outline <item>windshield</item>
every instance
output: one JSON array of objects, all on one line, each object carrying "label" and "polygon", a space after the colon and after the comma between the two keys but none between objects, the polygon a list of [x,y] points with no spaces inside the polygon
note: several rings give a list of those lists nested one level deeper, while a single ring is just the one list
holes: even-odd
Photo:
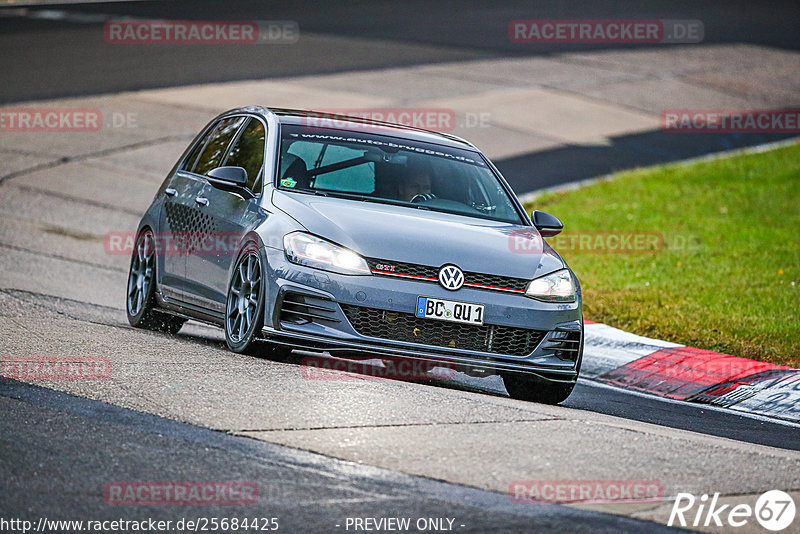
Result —
[{"label": "windshield", "polygon": [[514,204],[498,179],[479,155],[473,152],[392,137],[337,130],[284,125],[282,129],[280,168],[278,187],[285,190],[328,195],[451,213],[518,224],[523,224]]}]

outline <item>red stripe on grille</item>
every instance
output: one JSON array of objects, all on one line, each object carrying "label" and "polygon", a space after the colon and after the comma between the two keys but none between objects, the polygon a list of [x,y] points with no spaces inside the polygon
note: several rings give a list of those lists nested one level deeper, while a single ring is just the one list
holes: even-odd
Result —
[{"label": "red stripe on grille", "polygon": [[525,293],[525,290],[521,290],[509,288],[505,288],[493,286],[479,284],[471,283],[464,283],[465,286],[478,287],[488,289],[498,290],[505,291],[520,293]]},{"label": "red stripe on grille", "polygon": [[398,273],[387,271],[373,270],[370,272],[377,274],[387,275],[394,276],[411,278],[430,281],[439,281],[435,278],[425,277],[421,276],[405,274]]},{"label": "red stripe on grille", "polygon": [[[374,269],[370,272],[377,274],[401,277],[423,280],[438,282],[438,279],[434,278],[415,275],[405,274],[388,271],[383,271]],[[467,286],[488,289],[518,293],[525,293],[525,290],[514,289],[473,283],[464,283],[464,286]]]}]

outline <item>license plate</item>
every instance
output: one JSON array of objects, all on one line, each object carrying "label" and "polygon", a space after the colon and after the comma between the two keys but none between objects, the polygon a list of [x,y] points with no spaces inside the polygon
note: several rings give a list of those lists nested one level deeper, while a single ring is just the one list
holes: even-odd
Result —
[{"label": "license plate", "polygon": [[445,300],[419,296],[417,303],[416,316],[422,318],[428,318],[454,322],[479,325],[483,325],[484,313],[484,305]]}]

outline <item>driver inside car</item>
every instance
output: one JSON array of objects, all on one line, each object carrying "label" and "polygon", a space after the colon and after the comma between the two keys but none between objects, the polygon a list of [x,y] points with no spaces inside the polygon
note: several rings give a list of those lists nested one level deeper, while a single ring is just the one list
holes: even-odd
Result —
[{"label": "driver inside car", "polygon": [[431,173],[425,166],[418,164],[409,164],[404,176],[398,185],[399,195],[399,200],[410,202],[417,202],[431,199],[436,197],[431,192]]}]

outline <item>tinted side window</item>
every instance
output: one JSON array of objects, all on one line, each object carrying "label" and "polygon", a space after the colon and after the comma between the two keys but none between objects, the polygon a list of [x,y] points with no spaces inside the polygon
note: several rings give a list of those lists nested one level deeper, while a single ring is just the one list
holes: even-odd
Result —
[{"label": "tinted side window", "polygon": [[239,127],[244,122],[244,117],[232,117],[219,122],[217,126],[208,134],[206,143],[194,166],[193,172],[204,175],[209,171],[220,166],[221,161],[230,142]]},{"label": "tinted side window", "polygon": [[247,187],[251,190],[257,193],[256,188],[256,182],[260,171],[264,161],[265,133],[264,125],[258,119],[251,119],[242,132],[235,144],[229,152],[225,165],[243,167],[247,172],[248,179],[247,183]]},{"label": "tinted side window", "polygon": [[208,140],[209,134],[206,134],[197,142],[183,164],[182,169],[190,171],[194,168],[195,163],[207,140]]}]

